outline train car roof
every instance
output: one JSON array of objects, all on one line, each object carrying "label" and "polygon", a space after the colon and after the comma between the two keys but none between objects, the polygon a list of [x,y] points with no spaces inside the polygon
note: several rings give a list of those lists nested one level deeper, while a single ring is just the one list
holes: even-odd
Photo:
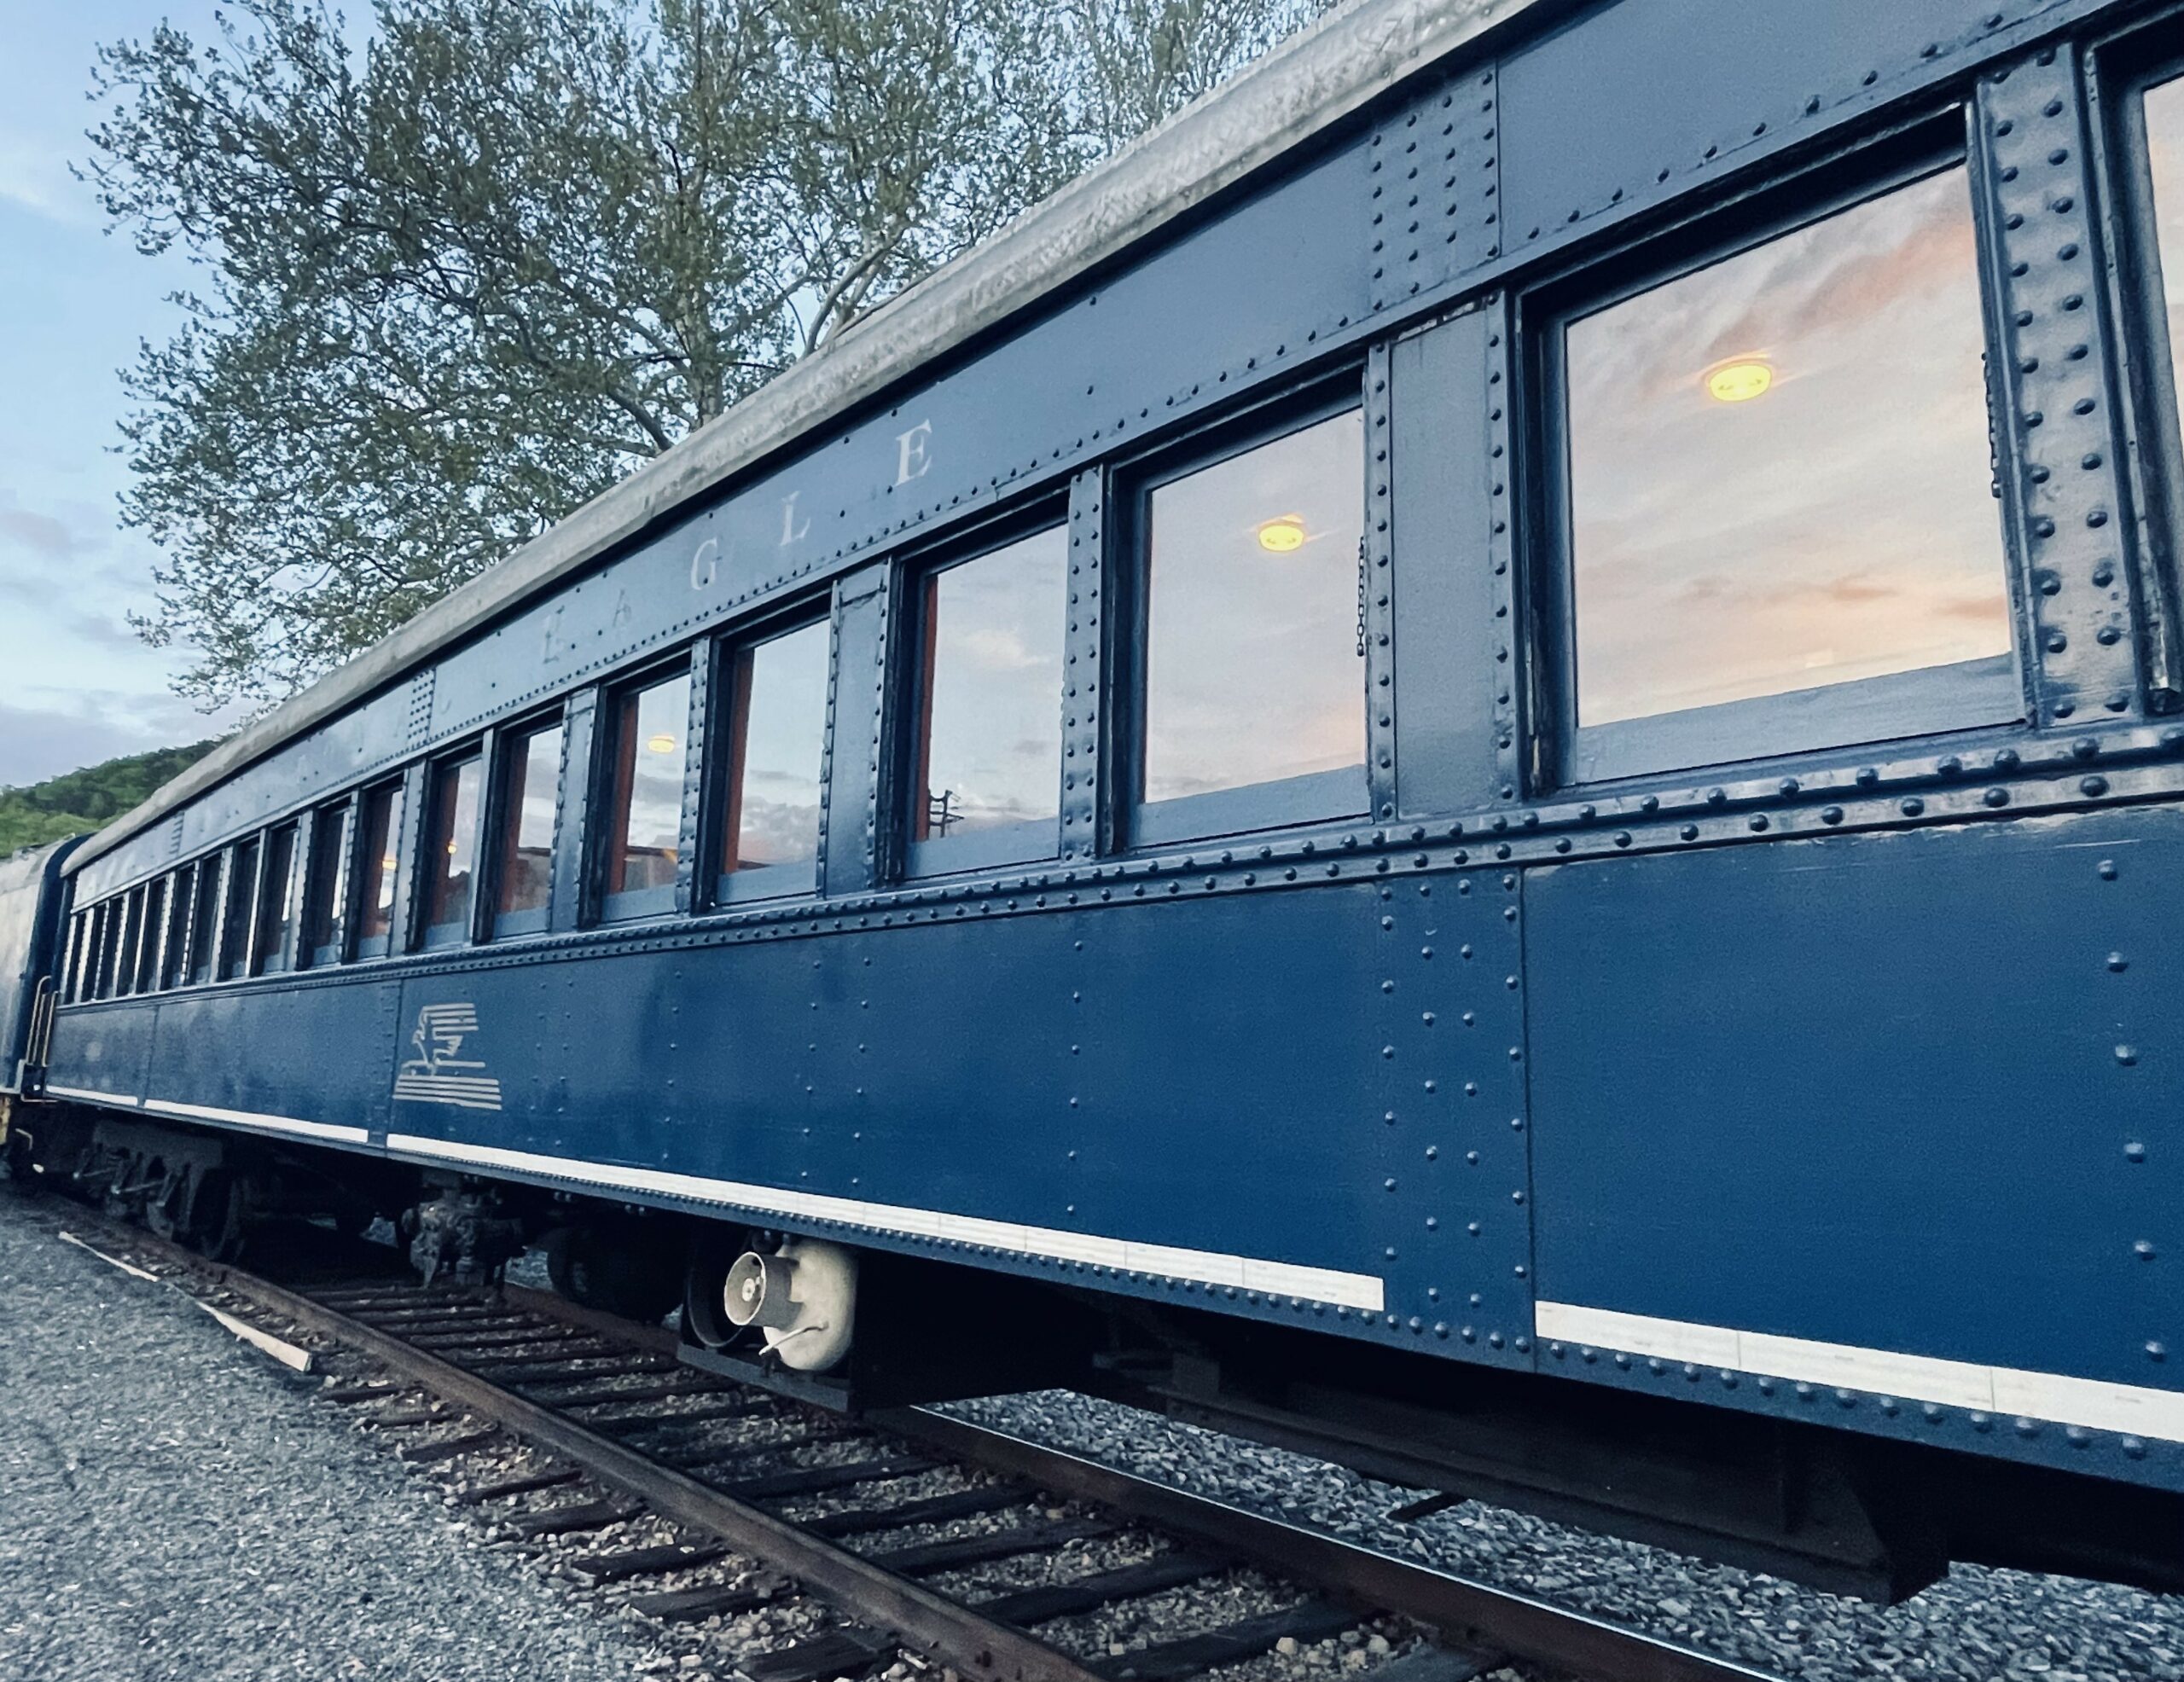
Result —
[{"label": "train car roof", "polygon": [[1020,215],[996,235],[913,285],[752,394],[246,728],[92,837],[69,861],[77,869],[278,747],[380,690],[528,599],[588,566],[763,459],[782,450],[1017,316],[1342,121],[1388,90],[1536,3],[1537,0],[1352,0],[1281,44],[1116,154]]}]

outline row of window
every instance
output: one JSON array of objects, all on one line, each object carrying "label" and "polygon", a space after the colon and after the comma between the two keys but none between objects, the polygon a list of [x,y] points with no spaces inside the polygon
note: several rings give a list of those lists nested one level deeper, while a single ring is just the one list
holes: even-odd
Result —
[{"label": "row of window", "polygon": [[[2018,720],[2024,708],[1992,447],[1977,233],[1965,164],[1938,159],[1788,230],[1564,308],[1545,295],[1529,328],[1562,399],[1553,449],[1559,566],[1546,594],[1562,617],[1566,782]],[[691,835],[708,856],[690,874],[692,904],[808,893],[816,889],[830,648],[826,620],[810,616],[757,638],[708,646],[713,722],[694,718],[692,660],[603,692],[591,758],[565,774],[570,720],[556,711],[431,762],[421,779],[371,786],[91,908],[76,919],[67,996],[93,998],[531,932],[547,928],[559,879],[585,902],[565,923],[616,922],[672,910]],[[1126,487],[1136,558],[1115,641],[1130,660],[1126,769],[1116,793],[1131,845],[1365,813],[1364,422],[1353,397],[1335,397]],[[1060,510],[911,572],[897,832],[907,874],[1033,861],[1056,854],[1065,759],[1066,634],[1079,612]],[[2184,242],[2184,79],[2149,89],[2141,102],[2157,255]],[[405,788],[420,791],[415,927],[396,926]],[[562,834],[571,785],[587,791],[585,835]],[[694,765],[688,742],[700,728],[712,748]]]}]

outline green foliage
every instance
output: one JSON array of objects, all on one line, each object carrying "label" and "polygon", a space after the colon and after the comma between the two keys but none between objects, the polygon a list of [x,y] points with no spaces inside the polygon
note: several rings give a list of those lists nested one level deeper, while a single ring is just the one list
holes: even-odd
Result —
[{"label": "green foliage", "polygon": [[203,702],[277,700],[363,647],[708,420],[1319,9],[1315,0],[377,0],[369,48],[354,52],[326,0],[237,0],[206,41],[171,27],[102,49],[90,177],[109,217],[148,252],[179,247],[203,266],[183,332],[123,374],[136,408],[124,427],[135,476],[122,515],[163,548],[156,612],[137,622],[148,641],[198,651],[178,688]]},{"label": "green foliage", "polygon": [[0,856],[96,828],[133,808],[218,745],[218,738],[183,747],[168,748],[120,757],[20,789],[0,787]]}]

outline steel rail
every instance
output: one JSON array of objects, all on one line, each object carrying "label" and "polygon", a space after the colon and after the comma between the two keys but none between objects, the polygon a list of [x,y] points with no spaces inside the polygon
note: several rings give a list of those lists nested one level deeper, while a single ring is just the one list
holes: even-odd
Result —
[{"label": "steel rail", "polygon": [[[1779,1682],[1772,1673],[1496,1586],[1393,1556],[1152,1480],[1008,1432],[915,1406],[873,1411],[863,1423],[951,1458],[1204,1541],[1372,1611],[1399,1613],[1435,1629],[1449,1645],[1611,1682]],[[246,1298],[261,1309],[349,1346],[453,1403],[567,1459],[662,1515],[711,1534],[915,1651],[986,1682],[1108,1682],[1107,1679],[1023,1631],[987,1619],[863,1557],[606,1436],[566,1416],[311,1296],[228,1263],[218,1263],[149,1232],[97,1215],[82,1223]],[[674,1332],[584,1308],[548,1292],[508,1285],[503,1302],[646,1353],[668,1353],[678,1345]]]},{"label": "steel rail", "polygon": [[[905,1650],[952,1668],[963,1676],[997,1682],[1106,1682],[1072,1657],[1023,1632],[986,1618],[850,1551],[637,1452],[542,1405],[294,1290],[229,1264],[217,1263],[135,1227],[114,1227],[115,1238],[235,1293],[263,1310],[346,1345],[510,1433],[567,1458],[601,1482],[636,1499],[662,1516],[710,1533],[858,1620],[883,1629]],[[644,1329],[616,1321],[621,1336]]]}]

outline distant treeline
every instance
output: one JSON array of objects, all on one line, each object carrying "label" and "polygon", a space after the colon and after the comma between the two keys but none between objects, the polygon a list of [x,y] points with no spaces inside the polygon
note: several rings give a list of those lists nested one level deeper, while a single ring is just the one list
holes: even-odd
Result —
[{"label": "distant treeline", "polygon": [[161,786],[210,751],[219,742],[217,737],[187,746],[166,748],[117,758],[23,788],[0,788],[0,857],[78,832],[95,830],[138,804]]}]

